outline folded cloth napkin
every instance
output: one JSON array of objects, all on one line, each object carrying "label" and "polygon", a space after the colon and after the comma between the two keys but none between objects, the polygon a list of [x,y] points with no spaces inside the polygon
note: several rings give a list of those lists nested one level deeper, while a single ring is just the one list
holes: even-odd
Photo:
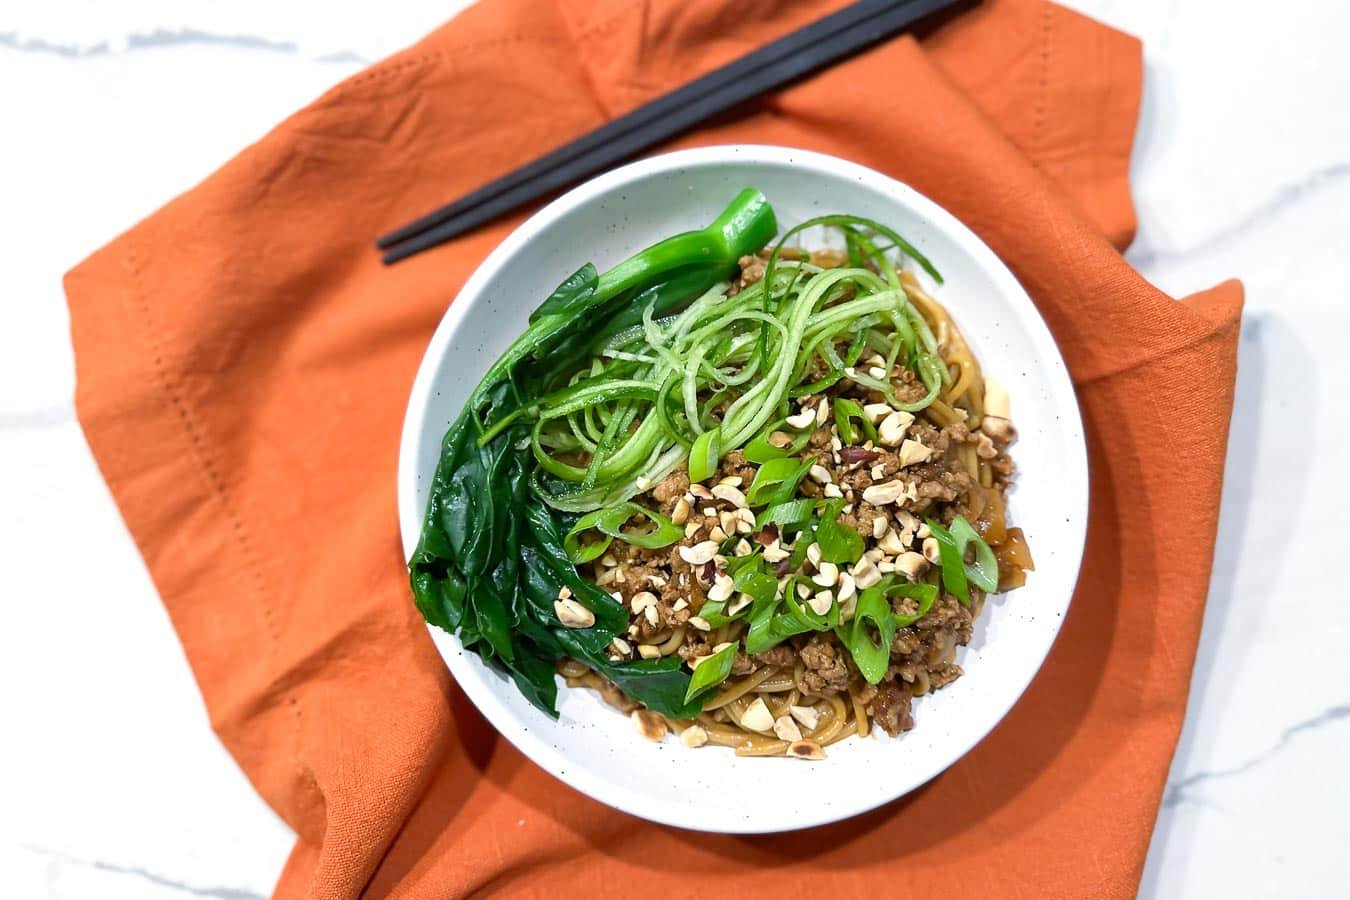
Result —
[{"label": "folded cloth napkin", "polygon": [[1234,281],[1177,302],[1146,283],[1118,255],[1134,230],[1126,170],[1140,93],[1140,48],[1134,40],[1042,0],[988,0],[713,122],[677,146],[739,142],[790,145],[844,156],[902,179],[964,219],[1017,272],[1059,341],[1080,395],[1091,454],[1091,520],[1082,578],[1061,636],[1041,674],[1004,723],[946,774],[900,801],[846,823],[766,838],[688,833],[639,821],[578,795],[530,764],[485,723],[451,682],[411,601],[395,518],[395,461],[405,400],[427,338],[468,274],[520,219],[518,215],[386,270],[370,244],[374,236],[608,119],[843,4],[798,0],[484,0],[417,45],[339,85],[191,190],[80,264],[66,277],[78,371],[77,409],[89,441],[181,637],[217,732],[267,801],[299,834],[276,895],[446,897],[480,893],[622,896],[645,890],[808,897],[847,896],[1125,897],[1134,894],[1184,709],[1209,576],[1234,379],[1241,289]]}]

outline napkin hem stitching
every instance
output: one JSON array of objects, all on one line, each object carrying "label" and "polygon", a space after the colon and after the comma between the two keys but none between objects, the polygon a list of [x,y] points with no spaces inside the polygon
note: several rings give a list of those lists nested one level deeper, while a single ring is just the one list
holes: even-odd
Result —
[{"label": "napkin hem stitching", "polygon": [[[126,263],[134,306],[131,311],[149,350],[150,364],[162,393],[177,416],[194,457],[198,460],[211,497],[219,503],[231,528],[240,554],[255,583],[261,603],[263,624],[275,654],[282,645],[266,580],[253,549],[253,545],[243,518],[230,498],[230,493],[215,458],[207,449],[207,444],[183,393],[177,388],[164,361],[162,345],[156,336],[150,302],[142,283],[142,267],[133,238],[129,235]],[[297,773],[304,771],[300,763],[301,721],[303,716],[300,701],[293,691],[287,691],[285,695],[287,704],[294,714],[293,722],[294,734],[293,764]]]}]

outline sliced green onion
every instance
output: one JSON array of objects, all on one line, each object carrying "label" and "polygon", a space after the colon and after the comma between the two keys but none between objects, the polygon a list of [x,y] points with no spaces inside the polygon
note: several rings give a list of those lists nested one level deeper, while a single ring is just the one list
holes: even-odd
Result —
[{"label": "sliced green onion", "polygon": [[830,328],[818,331],[813,327],[813,331],[803,346],[794,380],[800,382],[805,376],[814,354],[818,354],[829,368],[828,373],[817,381],[798,385],[789,390],[789,397],[807,396],[825,391],[843,377],[845,368],[854,366],[861,357],[869,342],[870,328],[880,321],[874,314],[862,314],[849,323],[852,330],[852,341],[841,358],[834,347],[834,341],[843,335]]},{"label": "sliced green onion", "polygon": [[612,543],[613,537],[601,533],[598,538],[583,543],[582,535],[593,529],[604,510],[597,510],[582,517],[564,538],[564,551],[572,562],[577,565],[592,561],[604,553]]},{"label": "sliced green onion", "polygon": [[877,441],[877,434],[875,428],[858,403],[846,398],[835,398],[834,403],[834,413],[836,428],[842,442],[849,445],[862,443],[866,440]]},{"label": "sliced green onion", "polygon": [[771,603],[757,609],[752,609],[749,628],[746,633],[745,642],[746,652],[753,655],[767,651],[786,638],[776,637],[773,630],[773,624],[777,603]]},{"label": "sliced green onion", "polygon": [[833,603],[827,613],[822,615],[815,612],[803,603],[797,594],[796,588],[798,584],[804,584],[813,594],[819,592],[821,588],[805,576],[797,576],[789,580],[784,590],[784,604],[787,608],[776,617],[775,627],[785,638],[811,630],[818,631],[829,631],[839,624],[840,609],[837,603]]},{"label": "sliced green onion", "polygon": [[878,585],[866,589],[859,595],[852,620],[846,629],[841,629],[840,637],[851,655],[860,672],[870,684],[878,684],[885,675],[889,665],[891,647],[896,629],[896,623],[888,600]]},{"label": "sliced green onion", "polygon": [[[611,539],[616,538],[645,549],[654,549],[671,545],[684,538],[684,530],[662,514],[630,502],[623,502],[583,515],[564,537],[563,548],[575,565],[595,559],[609,546],[610,540],[581,543],[581,536],[592,529]],[[657,527],[648,532],[624,531],[623,526],[633,517],[645,517]]]},{"label": "sliced green onion", "polygon": [[888,600],[894,598],[910,598],[918,600],[918,608],[915,613],[903,616],[893,613],[897,629],[910,626],[925,616],[936,602],[938,590],[935,585],[924,583],[910,583],[894,579],[890,579],[878,585]]},{"label": "sliced green onion", "polygon": [[726,615],[725,610],[727,606],[727,601],[707,601],[700,609],[698,615],[706,621],[711,628],[717,628],[741,617],[742,613],[732,616]]},{"label": "sliced green onion", "polygon": [[862,556],[865,548],[862,536],[852,528],[838,524],[837,519],[846,502],[842,497],[826,500],[823,506],[820,521],[816,528],[815,539],[820,548],[823,559],[840,565],[856,563]]},{"label": "sliced green onion", "polygon": [[752,567],[745,567],[734,576],[734,586],[737,591],[749,595],[752,599],[752,605],[761,607],[766,604],[772,603],[778,589],[777,579],[762,569],[763,562],[762,557],[756,557],[760,564]]},{"label": "sliced green onion", "polygon": [[792,458],[773,459],[762,464],[757,471],[746,493],[747,502],[752,507],[784,503],[793,498],[800,483],[814,463],[814,456],[803,460]]},{"label": "sliced green onion", "polygon": [[[757,569],[762,565],[763,559],[755,553],[744,557],[728,556],[725,564],[726,574],[735,579],[739,573],[748,568]],[[735,538],[739,540],[739,534]]]},{"label": "sliced green onion", "polygon": [[[968,580],[987,593],[997,592],[999,580],[997,560],[994,552],[964,517],[958,516],[951,522],[950,533],[961,557]],[[974,562],[965,561],[967,548],[974,546]]]},{"label": "sliced green onion", "polygon": [[787,581],[780,604],[777,599],[762,604],[756,603],[751,613],[749,630],[746,635],[746,650],[752,654],[764,652],[792,636],[813,631],[822,632],[837,628],[840,614],[838,605],[834,604],[826,615],[819,615],[803,604],[796,595],[797,582],[806,583],[814,592],[817,588],[809,579],[799,576]]},{"label": "sliced green onion", "polygon": [[[807,445],[813,433],[813,429],[797,430],[787,426],[785,419],[780,419],[749,442],[742,451],[745,458],[752,463],[762,464],[774,459],[784,458],[798,455]],[[784,434],[790,438],[790,442],[784,447],[777,447],[769,442],[769,437],[776,432]]]},{"label": "sliced green onion", "polygon": [[951,532],[932,519],[927,519],[927,523],[933,536],[937,540],[940,552],[941,576],[945,590],[957,597],[963,605],[969,606],[970,601],[964,557]]},{"label": "sliced green onion", "polygon": [[815,505],[814,501],[806,498],[800,498],[770,506],[760,513],[756,521],[757,528],[762,528],[769,524],[777,525],[781,535],[789,530],[800,530],[809,523],[813,514]]},{"label": "sliced green onion", "polygon": [[735,642],[728,645],[701,660],[693,671],[685,696],[686,703],[721,684],[730,674],[737,650]]},{"label": "sliced green onion", "polygon": [[[823,392],[843,377],[882,394],[895,405],[894,386],[855,368],[867,352],[880,353],[890,365],[907,365],[916,369],[927,390],[923,400],[905,407],[914,410],[928,406],[950,379],[936,354],[936,338],[898,282],[896,251],[928,265],[915,249],[884,225],[854,216],[832,215],[813,223],[842,230],[854,267],[823,270],[805,261],[780,259],[780,250],[799,230],[790,231],[773,249],[762,280],[729,297],[726,282],[707,288],[673,270],[665,287],[634,294],[615,304],[615,320],[589,341],[545,358],[542,344],[519,358],[521,367],[556,365],[565,385],[542,380],[535,400],[517,396],[504,403],[484,395],[480,407],[501,409],[488,434],[524,423],[530,430],[529,446],[542,472],[541,496],[557,510],[586,513],[638,494],[639,476],[656,479],[685,463],[694,481],[713,477],[721,454],[738,447],[752,464],[799,457],[808,450],[815,428],[793,429],[785,424],[791,398]],[[844,402],[840,436],[855,444],[875,439],[875,430],[854,401]],[[629,281],[605,275],[593,287],[585,277],[568,289],[611,296]],[[755,498],[769,505],[794,499],[766,485]],[[570,294],[549,307],[555,316],[565,315]],[[774,447],[768,440],[777,430],[786,446]]]},{"label": "sliced green onion", "polygon": [[721,452],[721,428],[714,428],[701,434],[695,440],[691,448],[688,466],[688,474],[691,482],[701,482],[711,477],[717,470]]}]

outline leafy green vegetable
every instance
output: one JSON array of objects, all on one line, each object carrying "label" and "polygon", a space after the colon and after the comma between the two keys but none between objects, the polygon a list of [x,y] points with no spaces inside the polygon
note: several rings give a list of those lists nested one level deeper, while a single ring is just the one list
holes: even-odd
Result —
[{"label": "leafy green vegetable", "polygon": [[571,315],[584,309],[591,304],[598,281],[598,275],[593,264],[587,263],[583,267],[563,281],[554,291],[528,318],[531,325],[544,316],[562,316]]},{"label": "leafy green vegetable", "polygon": [[730,674],[737,650],[736,643],[729,643],[698,663],[690,679],[685,698],[686,703],[701,695],[710,691],[725,681]]}]

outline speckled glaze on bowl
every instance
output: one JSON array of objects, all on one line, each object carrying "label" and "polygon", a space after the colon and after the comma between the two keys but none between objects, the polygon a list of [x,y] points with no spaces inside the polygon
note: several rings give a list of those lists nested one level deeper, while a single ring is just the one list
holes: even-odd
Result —
[{"label": "speckled glaze on bowl", "polygon": [[1050,333],[1022,287],[988,247],[952,215],[902,183],[842,159],[788,148],[740,145],[696,149],[645,159],[589,181],[540,210],[495,249],[466,283],[434,334],[414,382],[403,431],[398,478],[399,516],[405,553],[414,548],[443,433],[484,371],[526,326],[528,314],[561,280],[589,259],[602,270],[668,235],[705,226],[742,187],[755,186],[768,195],[783,229],[816,214],[845,211],[883,221],[903,233],[937,265],[946,282],[934,291],[956,319],[985,369],[1008,386],[1020,438],[1012,450],[1020,474],[1010,501],[1010,520],[1024,528],[1038,566],[1022,590],[989,598],[970,645],[957,653],[965,677],[914,704],[915,729],[899,738],[852,738],[828,748],[828,759],[813,763],[777,758],[739,758],[726,748],[686,749],[673,735],[659,745],[637,736],[629,721],[591,691],[560,689],[558,721],[532,707],[507,679],[462,650],[457,638],[431,627],[432,636],[458,684],[492,724],[531,760],[572,787],[606,804],[653,821],[698,830],[734,833],[776,832],[829,823],[873,809],[922,785],[956,762],[1005,716],[1043,664],[1068,609],[1081,559],[1087,520],[1088,478],[1082,425],[1072,384]]}]

